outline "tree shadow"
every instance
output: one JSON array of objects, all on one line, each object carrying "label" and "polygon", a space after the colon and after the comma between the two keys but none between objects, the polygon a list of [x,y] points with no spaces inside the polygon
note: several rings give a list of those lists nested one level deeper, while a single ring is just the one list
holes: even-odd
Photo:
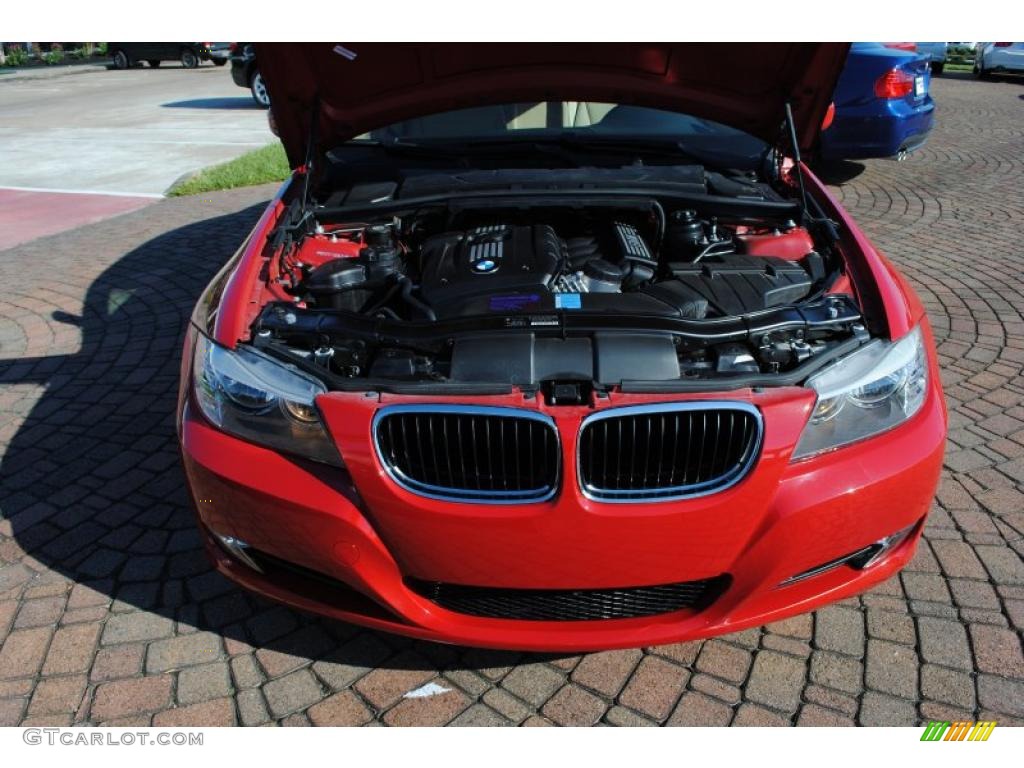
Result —
[{"label": "tree shadow", "polygon": [[[0,457],[0,518],[21,550],[48,569],[89,589],[77,591],[112,601],[105,633],[110,633],[112,620],[131,639],[131,618],[118,616],[142,610],[177,622],[178,635],[197,630],[218,633],[231,648],[276,651],[281,670],[289,665],[282,656],[322,661],[324,673],[379,666],[431,670],[505,667],[527,655],[457,648],[401,638],[303,614],[244,592],[213,570],[206,558],[185,487],[174,424],[183,332],[197,296],[260,216],[261,205],[169,230],[125,254],[90,283],[81,315],[58,309],[48,300],[34,300],[37,320],[28,320],[40,332],[70,324],[80,329],[81,347],[73,354],[0,359],[0,426],[11,421],[2,393],[12,385],[40,385],[46,387]],[[7,591],[3,571],[21,566],[4,557],[0,561],[0,594]],[[62,294],[73,307],[81,293],[66,284]],[[147,213],[159,222],[161,203]],[[74,593],[66,611],[79,610]],[[530,654],[531,661],[551,657]]]}]

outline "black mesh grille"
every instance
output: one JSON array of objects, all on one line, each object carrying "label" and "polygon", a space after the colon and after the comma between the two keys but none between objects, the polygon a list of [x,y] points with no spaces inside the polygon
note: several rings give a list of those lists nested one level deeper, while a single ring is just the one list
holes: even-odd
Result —
[{"label": "black mesh grille", "polygon": [[487,618],[547,621],[581,621],[643,617],[687,609],[694,610],[705,607],[720,595],[729,582],[727,576],[704,580],[635,588],[572,590],[507,589],[458,585],[430,582],[410,582],[409,586],[416,592],[447,609],[458,613]]},{"label": "black mesh grille", "polygon": [[728,405],[708,407],[684,404],[652,407],[624,408],[588,420],[582,428],[579,441],[579,470],[581,486],[590,497],[609,501],[678,498],[721,490],[738,480],[752,463],[760,442],[760,422],[754,410]]},{"label": "black mesh grille", "polygon": [[462,407],[450,409],[439,406],[402,406],[389,411],[383,411],[374,424],[379,457],[395,481],[416,493],[456,500],[498,503],[536,501],[551,497],[557,488],[560,459],[558,435],[553,423],[542,416],[512,409]]}]

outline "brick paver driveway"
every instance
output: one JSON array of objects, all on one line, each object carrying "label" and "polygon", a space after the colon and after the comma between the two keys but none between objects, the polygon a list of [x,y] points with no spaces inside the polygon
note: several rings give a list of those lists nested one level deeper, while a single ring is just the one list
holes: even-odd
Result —
[{"label": "brick paver driveway", "polygon": [[[489,652],[409,641],[298,614],[243,594],[208,569],[182,488],[172,424],[180,335],[196,294],[254,223],[267,188],[162,202],[147,209],[0,254],[0,482],[0,724],[130,723],[135,724],[413,724],[656,724],[910,724],[925,719],[997,719],[1002,725],[1024,719],[1024,665],[1019,634],[1024,626],[1024,337],[1021,226],[1024,214],[1024,85],[947,79],[935,82],[939,126],[930,145],[903,164],[881,161],[832,171],[839,195],[877,242],[903,267],[922,292],[937,332],[952,420],[947,468],[919,555],[902,575],[859,599],[771,626],[706,642],[569,657]],[[448,691],[424,698],[404,695],[432,681]]]}]

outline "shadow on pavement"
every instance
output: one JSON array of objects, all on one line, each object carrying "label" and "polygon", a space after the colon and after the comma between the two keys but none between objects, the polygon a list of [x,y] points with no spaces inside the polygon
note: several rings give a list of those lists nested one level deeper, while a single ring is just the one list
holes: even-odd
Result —
[{"label": "shadow on pavement", "polygon": [[249,96],[241,97],[220,97],[193,99],[164,103],[160,107],[169,108],[239,110],[237,109],[258,110],[263,109]]},{"label": "shadow on pavement", "polygon": [[812,170],[824,183],[834,185],[841,185],[854,179],[864,172],[866,166],[861,162],[846,160],[817,160],[812,163]]},{"label": "shadow on pavement", "polygon": [[[212,569],[205,558],[183,482],[174,425],[181,339],[197,295],[257,220],[262,205],[166,231],[127,253],[90,283],[81,316],[53,308],[53,302],[39,300],[39,320],[54,326],[71,323],[81,329],[81,349],[73,354],[0,361],[0,385],[37,384],[47,387],[8,445],[0,463],[0,520],[8,519],[17,545],[45,567],[113,601],[104,631],[104,642],[118,642],[118,634],[138,641],[139,627],[153,625],[153,614],[177,622],[177,634],[206,629],[232,641],[293,656],[359,667],[446,669],[506,666],[526,656],[522,654],[469,650],[404,639],[298,613],[242,592]],[[64,295],[69,307],[77,307],[79,292],[66,285]]]}]

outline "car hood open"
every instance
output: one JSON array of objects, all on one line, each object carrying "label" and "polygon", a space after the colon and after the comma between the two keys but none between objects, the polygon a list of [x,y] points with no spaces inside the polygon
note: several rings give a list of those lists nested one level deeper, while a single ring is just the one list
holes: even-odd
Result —
[{"label": "car hood open", "polygon": [[779,138],[787,100],[791,104],[800,147],[810,147],[817,136],[850,45],[844,43],[496,44],[265,43],[255,45],[258,64],[270,95],[274,119],[292,168],[302,164],[306,156],[312,114],[320,112],[314,140],[320,153],[366,131],[422,115],[484,104],[552,100],[598,101],[652,107],[687,113],[735,127],[771,143]]}]

